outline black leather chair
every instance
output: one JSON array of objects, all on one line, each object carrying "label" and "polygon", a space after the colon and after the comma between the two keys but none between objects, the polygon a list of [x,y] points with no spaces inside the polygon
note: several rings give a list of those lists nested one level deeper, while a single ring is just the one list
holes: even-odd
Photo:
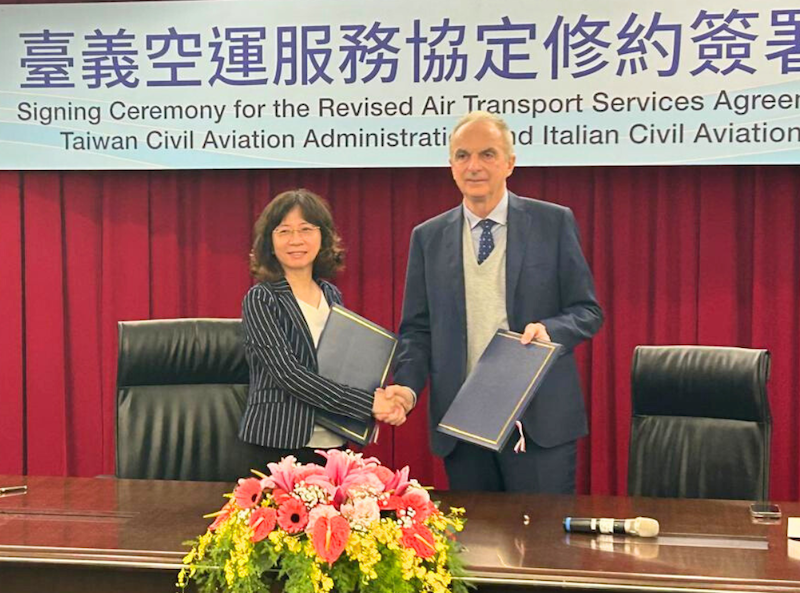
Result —
[{"label": "black leather chair", "polygon": [[628,493],[637,496],[763,500],[768,497],[771,421],[766,385],[770,364],[769,351],[741,348],[693,346],[638,346],[634,353],[632,367],[632,417],[628,472]]},{"label": "black leather chair", "polygon": [[120,322],[117,387],[116,448],[116,476],[122,478],[230,481],[248,474],[250,468],[263,468],[260,448],[242,443],[237,437],[238,425],[247,399],[248,369],[241,343],[241,322],[237,319],[173,319]]}]

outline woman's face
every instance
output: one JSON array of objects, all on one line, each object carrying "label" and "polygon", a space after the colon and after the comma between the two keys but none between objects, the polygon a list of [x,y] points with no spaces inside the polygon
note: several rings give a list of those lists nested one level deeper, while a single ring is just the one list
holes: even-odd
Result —
[{"label": "woman's face", "polygon": [[272,236],[272,242],[276,258],[285,272],[298,272],[306,270],[311,273],[314,261],[320,251],[321,243],[321,232],[319,228],[305,220],[300,207],[296,207],[290,211],[273,231]]}]

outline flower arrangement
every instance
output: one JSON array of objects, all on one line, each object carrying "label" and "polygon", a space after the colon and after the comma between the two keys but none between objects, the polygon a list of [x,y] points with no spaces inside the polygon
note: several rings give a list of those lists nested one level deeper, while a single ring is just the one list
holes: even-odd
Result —
[{"label": "flower arrangement", "polygon": [[178,577],[178,586],[183,589],[193,579],[203,592],[253,593],[270,591],[273,579],[281,579],[285,593],[369,593],[466,592],[464,573],[455,534],[464,528],[464,509],[450,508],[448,513],[442,512],[416,480],[410,480],[408,466],[394,473],[376,460],[346,450],[317,451],[326,459],[326,465],[299,464],[292,455],[268,465],[270,476],[253,470],[256,477],[241,479],[221,510],[208,516],[214,518],[206,533],[193,541]]}]

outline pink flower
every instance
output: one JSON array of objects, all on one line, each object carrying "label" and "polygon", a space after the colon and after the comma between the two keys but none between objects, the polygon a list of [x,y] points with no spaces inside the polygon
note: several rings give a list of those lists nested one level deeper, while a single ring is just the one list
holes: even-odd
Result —
[{"label": "pink flower", "polygon": [[273,478],[268,476],[261,479],[260,482],[262,489],[267,491],[275,489],[277,487]]},{"label": "pink flower", "polygon": [[434,556],[436,552],[434,538],[432,532],[425,525],[419,524],[415,524],[411,527],[402,529],[401,543],[404,547],[412,549],[418,557],[425,558],[430,558]]},{"label": "pink flower", "polygon": [[258,542],[264,539],[274,530],[277,519],[277,514],[274,508],[262,507],[253,511],[249,521],[249,525],[253,531],[251,538],[252,542]]},{"label": "pink flower", "polygon": [[317,555],[324,561],[333,564],[339,557],[345,549],[350,532],[350,527],[345,519],[340,516],[334,516],[332,517],[320,517],[316,523],[311,538]]},{"label": "pink flower", "polygon": [[336,449],[329,450],[316,450],[315,452],[326,458],[327,462],[325,466],[325,470],[331,482],[334,486],[340,486],[351,472],[361,469],[367,466],[379,465],[378,461],[374,458],[363,459],[360,454],[355,454]]},{"label": "pink flower", "polygon": [[234,497],[238,506],[242,509],[247,509],[251,508],[260,502],[262,495],[261,481],[255,478],[239,479],[238,485],[234,491]]},{"label": "pink flower", "polygon": [[312,476],[317,475],[326,475],[325,468],[316,464],[307,464],[298,467],[296,473],[296,482],[307,480]]},{"label": "pink flower", "polygon": [[336,487],[332,483],[326,471],[323,467],[314,464],[310,464],[302,467],[297,477],[297,482],[304,481],[309,486],[316,486],[320,488],[328,494],[328,496],[333,497],[336,491]]},{"label": "pink flower", "polygon": [[284,490],[279,488],[275,488],[272,492],[273,500],[274,498],[275,503],[279,506],[292,497]]},{"label": "pink flower", "polygon": [[404,494],[403,493],[403,498],[405,499],[422,502],[430,502],[430,497],[429,492],[424,488],[422,488],[417,485],[409,485]]},{"label": "pink flower", "polygon": [[334,497],[336,493],[337,489],[330,481],[327,476],[313,475],[306,479],[306,484],[309,486],[316,486],[323,490],[330,498]]},{"label": "pink flower", "polygon": [[384,486],[390,482],[394,477],[394,472],[388,468],[384,466],[380,465],[372,468],[373,473],[380,479]]},{"label": "pink flower", "polygon": [[277,520],[280,527],[288,533],[293,534],[298,533],[304,529],[308,521],[308,512],[304,504],[298,499],[291,497],[286,500],[278,509],[277,514]]},{"label": "pink flower", "polygon": [[346,498],[352,498],[356,497],[360,494],[369,494],[378,495],[384,491],[384,485],[381,481],[372,471],[363,470],[359,470],[349,474],[339,488],[344,492]]},{"label": "pink flower", "polygon": [[405,465],[405,467],[397,471],[394,476],[385,486],[385,491],[392,491],[399,496],[404,493],[409,484],[409,467]]},{"label": "pink flower", "polygon": [[272,475],[263,481],[268,483],[267,487],[276,488],[280,488],[287,492],[292,492],[296,482],[296,476],[298,469],[296,463],[298,462],[294,456],[290,455],[280,460],[278,463],[269,463],[268,467]]},{"label": "pink flower", "polygon": [[312,534],[317,520],[323,517],[330,518],[336,516],[340,516],[340,514],[332,505],[320,504],[309,511],[309,516],[308,523],[305,529],[306,533]]},{"label": "pink flower", "polygon": [[380,509],[375,499],[371,498],[360,498],[351,503],[341,505],[341,513],[349,522],[353,526],[359,526],[367,529],[371,524],[380,520]]}]

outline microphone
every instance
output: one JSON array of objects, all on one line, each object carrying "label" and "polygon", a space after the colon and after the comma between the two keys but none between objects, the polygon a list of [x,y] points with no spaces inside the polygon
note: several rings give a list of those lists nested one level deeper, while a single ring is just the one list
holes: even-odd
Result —
[{"label": "microphone", "polygon": [[566,517],[563,521],[564,530],[570,533],[617,534],[632,535],[642,537],[656,537],[659,532],[659,524],[657,520],[651,518],[639,517],[632,519],[588,518],[580,518]]}]

